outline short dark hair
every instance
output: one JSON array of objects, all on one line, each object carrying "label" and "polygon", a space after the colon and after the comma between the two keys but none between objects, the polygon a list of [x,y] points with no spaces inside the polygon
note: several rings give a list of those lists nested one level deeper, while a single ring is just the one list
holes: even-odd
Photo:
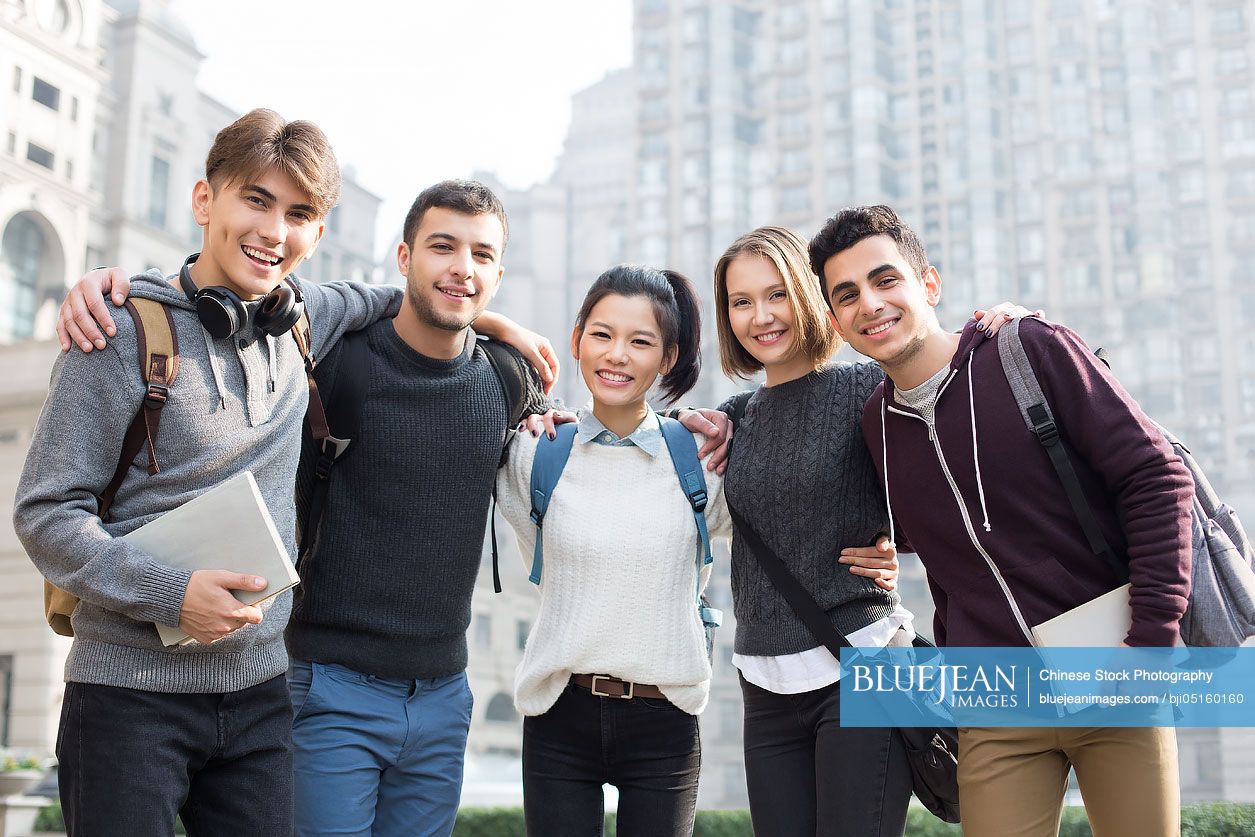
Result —
[{"label": "short dark hair", "polygon": [[893,209],[884,205],[843,208],[826,221],[821,230],[813,237],[808,246],[810,265],[818,277],[821,294],[827,299],[823,270],[826,263],[831,257],[855,245],[864,239],[879,235],[886,235],[893,239],[918,278],[922,279],[929,266],[929,261],[922,243],[917,235]]},{"label": "short dark hair", "polygon": [[673,404],[697,383],[701,364],[701,332],[700,299],[690,280],[679,272],[636,265],[623,264],[611,268],[601,274],[588,290],[577,315],[576,326],[581,335],[595,305],[606,296],[644,297],[651,302],[661,330],[664,351],[676,350],[676,358],[670,370],[662,376],[659,386],[660,394],[667,403]]},{"label": "short dark hair", "polygon": [[503,251],[509,235],[508,224],[504,207],[497,195],[482,182],[471,180],[452,179],[443,181],[427,188],[420,193],[408,211],[403,228],[403,239],[406,246],[413,247],[415,243],[414,239],[426,210],[436,207],[443,208],[467,215],[493,214],[500,220],[503,230]]},{"label": "short dark hair", "polygon": [[338,201],[341,187],[341,172],[327,136],[314,123],[302,120],[287,122],[274,110],[257,108],[242,116],[218,132],[206,158],[205,178],[214,190],[224,185],[243,184],[273,168],[289,176],[307,197],[319,218],[326,217]]}]

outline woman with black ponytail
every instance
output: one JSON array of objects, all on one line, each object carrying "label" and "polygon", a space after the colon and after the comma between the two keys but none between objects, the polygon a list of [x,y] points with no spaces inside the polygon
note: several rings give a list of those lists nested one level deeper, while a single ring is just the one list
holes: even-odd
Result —
[{"label": "woman with black ponytail", "polygon": [[554,439],[518,434],[497,483],[500,508],[517,533],[541,592],[541,608],[515,677],[515,703],[525,717],[523,753],[524,804],[529,834],[600,834],[604,808],[602,784],[614,784],[619,792],[617,832],[621,835],[689,835],[693,829],[700,762],[697,716],[707,703],[711,675],[707,629],[716,619],[698,598],[709,576],[709,537],[729,537],[731,529],[720,477],[703,469],[695,453],[700,439],[652,410],[646,397],[656,383],[663,401],[674,403],[696,384],[700,367],[700,320],[698,296],[688,279],[671,271],[624,265],[605,271],[587,292],[573,330],[570,346],[593,400],[576,424],[560,426]]}]

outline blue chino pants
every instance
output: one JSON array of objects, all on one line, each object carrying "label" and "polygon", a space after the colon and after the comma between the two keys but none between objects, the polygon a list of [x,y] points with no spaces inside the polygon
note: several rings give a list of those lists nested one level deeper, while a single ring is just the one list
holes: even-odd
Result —
[{"label": "blue chino pants", "polygon": [[430,679],[408,680],[369,676],[337,664],[313,663],[293,659],[288,677],[294,712],[293,734],[295,793],[295,831],[297,835],[448,835],[452,831],[460,799],[466,743],[473,700],[465,673]]}]

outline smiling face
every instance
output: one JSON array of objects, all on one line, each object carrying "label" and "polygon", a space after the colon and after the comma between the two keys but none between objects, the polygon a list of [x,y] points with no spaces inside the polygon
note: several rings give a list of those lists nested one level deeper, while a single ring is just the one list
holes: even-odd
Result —
[{"label": "smiling face", "polygon": [[794,330],[794,313],[785,283],[773,263],[763,256],[753,253],[745,253],[732,260],[727,269],[726,279],[729,321],[733,334],[744,349],[766,368],[789,361],[796,353],[796,336]]},{"label": "smiling face", "polygon": [[597,406],[619,408],[643,404],[647,393],[660,374],[666,374],[674,360],[675,350],[664,348],[661,330],[651,300],[644,296],[624,296],[612,293],[605,296],[593,306],[582,329],[577,327],[572,334],[572,353],[579,363],[581,374]]},{"label": "smiling face", "polygon": [[323,223],[311,200],[289,175],[277,169],[270,169],[246,181],[221,183],[216,189],[206,180],[198,181],[193,190],[193,211],[196,222],[204,229],[201,255],[192,268],[193,278],[199,286],[224,285],[245,300],[266,294],[313,252],[324,231]]},{"label": "smiling face", "polygon": [[505,232],[500,220],[492,213],[466,214],[442,207],[433,207],[426,210],[410,243],[403,242],[398,248],[397,265],[406,280],[406,300],[421,323],[446,331],[461,331],[467,328],[485,308],[499,286],[503,271],[500,259],[504,246]]},{"label": "smiling face", "polygon": [[904,367],[920,354],[929,335],[939,329],[935,309],[940,297],[941,279],[935,267],[929,266],[923,277],[918,277],[889,235],[874,235],[834,254],[824,264],[824,290],[831,307],[830,317],[836,330],[857,351],[881,363],[887,370]]}]

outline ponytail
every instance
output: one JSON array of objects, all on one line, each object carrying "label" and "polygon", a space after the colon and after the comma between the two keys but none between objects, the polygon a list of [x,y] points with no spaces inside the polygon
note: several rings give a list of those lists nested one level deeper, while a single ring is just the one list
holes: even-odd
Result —
[{"label": "ponytail", "polygon": [[675,359],[669,371],[662,376],[659,389],[664,400],[671,405],[696,385],[701,365],[701,333],[700,302],[691,281],[678,272],[633,265],[618,265],[602,273],[589,289],[577,315],[576,327],[582,332],[593,308],[604,297],[613,294],[628,297],[643,296],[650,300],[661,330],[664,352],[675,351]]},{"label": "ponytail", "polygon": [[677,318],[674,347],[677,352],[672,368],[662,377],[660,391],[667,403],[673,404],[697,384],[701,365],[701,327],[700,304],[696,291],[690,280],[678,272],[663,269],[662,274],[670,285],[674,296]]}]

